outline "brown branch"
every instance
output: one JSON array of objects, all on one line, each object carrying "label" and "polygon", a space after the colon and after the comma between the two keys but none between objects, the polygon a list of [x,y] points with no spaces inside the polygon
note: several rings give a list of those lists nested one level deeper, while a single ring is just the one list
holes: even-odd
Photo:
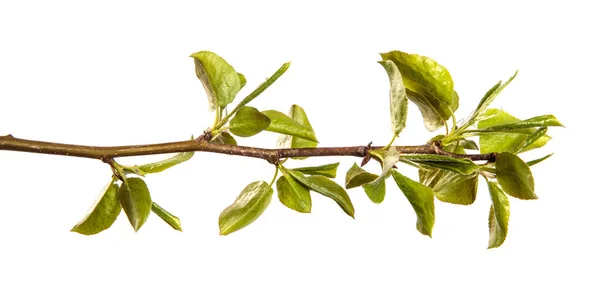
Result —
[{"label": "brown branch", "polygon": [[[314,148],[271,149],[210,143],[204,140],[192,140],[166,143],[142,145],[114,146],[90,146],[66,144],[22,139],[9,135],[0,137],[0,150],[25,152],[97,159],[106,162],[115,158],[124,157],[183,152],[200,151],[257,158],[263,159],[275,165],[280,159],[294,157],[343,156],[366,157],[370,149],[381,149],[381,146],[320,147]],[[430,144],[415,146],[395,146],[400,154],[435,154],[468,159],[475,161],[482,161],[495,162],[496,153],[484,154],[455,154],[441,150],[438,141]]]}]

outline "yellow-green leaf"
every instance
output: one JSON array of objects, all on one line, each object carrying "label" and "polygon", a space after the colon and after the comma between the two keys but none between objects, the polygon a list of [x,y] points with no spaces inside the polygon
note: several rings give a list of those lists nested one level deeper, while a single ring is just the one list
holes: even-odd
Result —
[{"label": "yellow-green leaf", "polygon": [[225,60],[214,53],[209,51],[201,51],[191,55],[194,59],[196,74],[204,86],[208,98],[210,109],[213,110],[220,106],[225,106],[232,102],[242,86],[240,76],[231,65],[228,64]]},{"label": "yellow-green leaf", "polygon": [[160,161],[142,165],[132,167],[132,170],[140,173],[143,175],[151,173],[156,173],[161,172],[176,165],[184,162],[190,159],[194,154],[194,152],[183,152],[175,155],[169,158]]},{"label": "yellow-green leaf", "polygon": [[432,236],[432,232],[435,220],[434,193],[430,188],[409,178],[404,176],[397,171],[393,170],[392,173],[393,178],[398,186],[412,206],[417,216],[417,222],[416,227],[418,231],[425,235]]},{"label": "yellow-green leaf", "polygon": [[354,218],[354,208],[348,195],[344,189],[333,181],[323,176],[317,175],[307,177],[297,171],[288,170],[282,167],[282,170],[287,172],[301,184],[311,190],[334,200],[346,214]]},{"label": "yellow-green leaf", "polygon": [[355,163],[354,163],[352,167],[347,171],[346,176],[345,185],[346,189],[350,189],[356,187],[369,183],[377,179],[379,176],[368,172],[364,170]]},{"label": "yellow-green leaf", "polygon": [[270,125],[271,121],[268,117],[253,107],[245,106],[241,108],[231,120],[229,126],[229,131],[233,134],[237,136],[244,137],[249,137],[255,135],[264,130]]},{"label": "yellow-green leaf", "polygon": [[307,175],[319,175],[331,178],[335,178],[336,176],[337,169],[339,165],[339,162],[336,163],[328,164],[318,166],[304,167],[289,169],[292,170],[297,171]]},{"label": "yellow-green leaf", "polygon": [[178,217],[170,213],[164,209],[154,202],[153,202],[151,210],[164,221],[174,229],[178,231],[182,231],[181,225],[180,221]]},{"label": "yellow-green leaf", "polygon": [[100,198],[95,204],[89,213],[77,224],[70,231],[86,235],[93,235],[109,228],[117,218],[121,211],[121,207],[117,199],[118,184],[111,181],[104,189]]},{"label": "yellow-green leaf", "polygon": [[[501,152],[514,152],[525,139],[531,134],[536,132],[536,128],[529,128],[525,129],[521,129],[516,132],[492,133],[484,133],[479,135],[479,144],[481,153]],[[488,109],[483,115],[485,119],[479,121],[478,126],[479,130],[493,127],[498,125],[502,125],[520,122],[520,120],[501,110],[495,109]],[[533,143],[526,147],[521,149],[522,152],[541,147],[545,145],[551,138],[547,135],[543,135]]]},{"label": "yellow-green leaf", "polygon": [[372,182],[362,185],[365,192],[369,198],[373,203],[380,203],[384,200],[386,192],[385,178],[380,176]]},{"label": "yellow-green leaf", "polygon": [[151,210],[152,202],[149,191],[145,182],[139,178],[126,178],[119,188],[117,198],[129,220],[136,233],[146,221]]},{"label": "yellow-green leaf", "polygon": [[478,170],[478,166],[472,161],[468,159],[448,157],[450,156],[430,154],[405,154],[400,156],[400,158],[406,160],[410,161],[430,167],[443,169],[459,173],[464,175],[468,175],[473,173]]},{"label": "yellow-green leaf", "polygon": [[229,206],[220,214],[219,221],[220,235],[227,235],[243,228],[252,223],[265,211],[269,204],[274,190],[265,181],[256,181],[246,186],[244,189],[236,199],[233,204]]},{"label": "yellow-green leaf", "polygon": [[399,51],[393,51],[381,54],[383,60],[391,60],[396,66],[401,74],[408,98],[416,104],[420,110],[424,119],[425,126],[428,130],[433,131],[438,129],[444,125],[446,120],[451,117],[453,112],[458,108],[458,96],[454,90],[454,86],[453,81],[447,69],[430,58],[414,54],[410,54]]},{"label": "yellow-green leaf", "polygon": [[[296,122],[304,126],[309,129],[314,133],[314,131],[303,108],[297,105],[292,105],[289,112],[289,116]],[[308,140],[298,137],[293,136],[291,139],[291,148],[312,148],[316,147],[318,143],[315,141]],[[295,158],[296,159],[305,159],[305,157]]]},{"label": "yellow-green leaf", "polygon": [[300,183],[288,174],[284,172],[282,176],[278,178],[276,184],[278,197],[281,203],[287,207],[302,213],[310,213],[312,205],[309,189]]},{"label": "yellow-green leaf", "polygon": [[507,152],[503,152],[497,155],[495,164],[496,170],[496,178],[504,191],[511,196],[522,199],[537,199],[534,190],[534,181],[533,176],[527,164],[514,154]]},{"label": "yellow-green leaf", "polygon": [[390,113],[393,133],[397,136],[404,128],[406,124],[408,103],[408,100],[401,73],[393,62],[389,60],[378,61],[384,68],[388,75],[390,86]]},{"label": "yellow-green leaf", "polygon": [[489,233],[489,238],[488,249],[501,246],[505,240],[508,232],[508,226],[510,215],[510,209],[509,200],[497,183],[488,181],[488,186],[492,203],[490,210],[488,221]]},{"label": "yellow-green leaf", "polygon": [[317,142],[316,136],[312,128],[307,127],[295,121],[291,118],[284,114],[278,111],[272,110],[268,110],[261,112],[265,115],[271,120],[270,125],[265,129],[268,131],[294,136],[308,140]]},{"label": "yellow-green leaf", "polygon": [[420,169],[419,172],[420,182],[425,185],[431,188],[438,199],[445,202],[464,205],[470,205],[475,201],[477,193],[478,179],[478,173],[474,173],[465,175],[450,171],[439,169]]}]

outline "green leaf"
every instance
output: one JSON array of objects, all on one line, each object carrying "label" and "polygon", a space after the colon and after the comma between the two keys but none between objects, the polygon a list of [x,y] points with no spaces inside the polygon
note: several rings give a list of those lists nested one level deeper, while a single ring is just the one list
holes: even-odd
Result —
[{"label": "green leaf", "polygon": [[256,181],[246,186],[244,189],[236,199],[233,204],[227,207],[220,215],[219,219],[220,235],[227,235],[243,228],[255,221],[265,210],[268,206],[271,200],[273,194],[273,190],[265,181]]},{"label": "green leaf", "polygon": [[143,175],[151,173],[156,173],[161,172],[176,165],[184,162],[190,159],[194,154],[194,152],[183,152],[175,155],[167,159],[152,163],[141,165],[139,165],[132,167],[132,171],[136,171]]},{"label": "green leaf", "polygon": [[454,86],[453,81],[448,70],[430,58],[414,54],[410,54],[399,51],[393,51],[381,54],[383,60],[391,60],[396,66],[401,74],[408,98],[416,104],[420,110],[424,119],[425,126],[428,130],[433,131],[438,129],[444,125],[446,120],[450,118],[452,114],[458,107],[458,96],[454,90]]},{"label": "green leaf", "polygon": [[233,136],[227,132],[221,132],[219,135],[211,140],[211,142],[219,144],[236,145],[237,145],[237,142]]},{"label": "green leaf", "polygon": [[230,132],[237,136],[244,137],[249,137],[255,135],[264,130],[270,125],[271,121],[267,116],[263,114],[254,107],[245,106],[241,108],[231,120],[229,124],[229,128]]},{"label": "green leaf", "polygon": [[464,149],[475,150],[479,150],[479,148],[475,141],[464,139],[462,139],[458,141],[458,145],[464,148]]},{"label": "green leaf", "polygon": [[379,176],[368,172],[364,170],[355,163],[354,163],[352,167],[347,171],[346,176],[346,180],[345,185],[346,189],[350,189],[356,187],[369,183],[377,179]]},{"label": "green leaf", "polygon": [[102,190],[102,195],[88,214],[77,224],[70,231],[86,235],[93,235],[109,228],[117,218],[121,211],[121,207],[117,200],[117,193],[119,186],[112,181]]},{"label": "green leaf", "polygon": [[434,225],[435,219],[434,194],[432,190],[428,187],[404,176],[397,171],[392,171],[392,175],[396,183],[414,209],[417,217],[417,222],[416,227],[418,231],[425,235],[432,236],[432,230]]},{"label": "green leaf", "polygon": [[261,112],[265,115],[272,121],[266,130],[273,132],[290,135],[317,142],[317,140],[314,132],[312,129],[298,123],[286,115],[278,111],[272,110],[269,110]]},{"label": "green leaf", "polygon": [[503,84],[501,81],[491,88],[486,93],[480,102],[476,109],[459,129],[459,131],[465,130],[467,128],[481,120],[485,119],[484,114],[489,106],[494,100],[512,81],[517,75],[519,71],[516,71],[514,75],[505,82]]},{"label": "green leaf", "polygon": [[117,198],[136,233],[146,221],[151,210],[152,202],[149,191],[145,182],[139,178],[126,178],[119,188]]},{"label": "green leaf", "polygon": [[212,111],[218,106],[225,106],[231,103],[241,88],[241,78],[234,68],[230,65],[222,58],[212,52],[206,51],[201,51],[191,55],[194,59],[196,74],[202,83],[207,94],[210,108]]},{"label": "green leaf", "polygon": [[[496,133],[480,134],[479,139],[480,149],[481,153],[502,152],[515,152],[515,149],[531,134],[536,132],[535,128],[517,130],[521,133]],[[501,110],[495,109],[489,109],[482,115],[488,117],[479,121],[478,129],[484,129],[499,125],[509,124],[519,122],[520,120]],[[522,149],[523,152],[526,151],[544,146],[551,138],[546,135],[544,135],[530,145]]]},{"label": "green leaf", "polygon": [[459,173],[464,175],[468,175],[473,173],[478,170],[478,166],[472,161],[468,159],[456,158],[451,157],[442,155],[428,154],[415,154],[411,155],[401,155],[400,158],[406,160],[414,162],[430,167],[438,168],[448,170]]},{"label": "green leaf", "polygon": [[489,233],[489,238],[488,249],[501,246],[505,240],[508,232],[508,226],[510,214],[510,207],[508,198],[497,183],[488,181],[488,186],[492,203],[490,210],[488,221]]},{"label": "green leaf", "polygon": [[331,178],[335,178],[336,176],[337,169],[339,165],[339,162],[336,163],[328,164],[317,166],[308,167],[304,167],[289,169],[292,170],[297,171],[307,175],[319,175]]},{"label": "green leaf", "polygon": [[467,175],[460,174],[450,171],[439,169],[419,169],[419,174],[420,182],[432,189],[436,197],[441,201],[457,204],[466,205],[472,204],[475,200],[477,195],[478,177],[478,173],[477,172]]},{"label": "green leaf", "polygon": [[237,73],[240,81],[240,89],[244,87],[246,85],[247,81],[244,75],[240,73]]},{"label": "green leaf", "polygon": [[342,209],[346,214],[354,218],[354,208],[348,195],[344,189],[333,181],[323,176],[318,175],[306,177],[300,172],[286,169],[282,167],[283,171],[288,173],[299,182],[306,187],[311,190],[334,200]]},{"label": "green leaf", "polygon": [[290,209],[303,213],[310,213],[312,205],[309,189],[301,184],[288,174],[284,172],[282,176],[278,178],[276,184],[278,196],[280,202]]},{"label": "green leaf", "polygon": [[181,224],[179,219],[177,216],[173,215],[164,209],[154,202],[153,201],[151,210],[158,216],[174,229],[178,231],[182,231]]},{"label": "green leaf", "polygon": [[406,124],[408,103],[408,100],[402,77],[399,70],[393,62],[389,60],[379,61],[379,62],[387,72],[390,84],[390,111],[392,126],[392,130],[396,137],[403,130]]},{"label": "green leaf", "polygon": [[[304,126],[309,129],[314,133],[314,131],[303,108],[295,104],[290,107],[289,115],[294,121]],[[317,142],[297,137],[291,137],[291,148],[315,148],[318,144]],[[306,157],[296,157],[293,159],[306,159]]]},{"label": "green leaf", "polygon": [[520,153],[525,149],[534,143],[543,136],[545,135],[548,129],[547,127],[543,127],[539,128],[533,133],[529,135],[515,148],[515,152],[516,154]]},{"label": "green leaf", "polygon": [[547,159],[553,155],[553,153],[551,153],[541,158],[532,160],[528,162],[527,161],[527,165],[531,167],[532,166],[537,164]]},{"label": "green leaf", "polygon": [[386,192],[385,178],[380,176],[372,182],[362,185],[365,192],[369,198],[373,203],[380,203],[384,200]]},{"label": "green leaf", "polygon": [[250,102],[257,97],[269,87],[280,77],[286,72],[290,65],[289,61],[288,63],[283,64],[271,77],[269,77],[266,81],[262,83],[252,92],[241,101],[225,118],[221,121],[222,123],[216,127],[221,127],[223,123],[227,122],[231,116],[235,115],[239,110]]},{"label": "green leaf", "polygon": [[496,168],[496,177],[503,190],[508,194],[514,197],[522,199],[538,199],[534,192],[534,180],[528,165],[517,156],[514,154],[507,152],[503,152],[497,155],[495,164]]},{"label": "green leaf", "polygon": [[476,133],[499,132],[510,131],[523,129],[527,129],[535,127],[542,127],[557,126],[564,127],[553,115],[542,115],[525,120],[507,124],[497,125],[482,129],[471,131]]}]

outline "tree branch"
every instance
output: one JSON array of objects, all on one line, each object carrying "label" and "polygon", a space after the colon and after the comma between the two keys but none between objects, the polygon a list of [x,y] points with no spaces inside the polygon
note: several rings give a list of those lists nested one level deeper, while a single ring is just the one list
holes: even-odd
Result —
[{"label": "tree branch", "polygon": [[[280,159],[294,157],[344,156],[366,157],[371,150],[384,148],[380,146],[359,146],[279,149],[271,149],[211,143],[205,140],[193,140],[143,145],[113,146],[89,146],[37,141],[17,138],[10,135],[0,136],[0,150],[15,151],[96,159],[107,162],[115,158],[124,157],[198,151],[258,158],[263,159],[275,165]],[[442,150],[439,141],[428,144],[417,146],[396,146],[397,151],[401,154],[431,154],[444,155],[456,158],[464,158],[476,161],[482,161],[495,162],[496,153],[482,154],[455,154]]]}]

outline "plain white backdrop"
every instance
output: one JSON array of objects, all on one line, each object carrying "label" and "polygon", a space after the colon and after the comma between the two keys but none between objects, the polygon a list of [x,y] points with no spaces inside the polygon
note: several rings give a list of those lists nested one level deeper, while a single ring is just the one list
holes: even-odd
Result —
[{"label": "plain white backdrop", "polygon": [[[218,215],[250,181],[271,179],[273,167],[263,161],[198,152],[191,161],[146,179],[154,200],[181,218],[184,233],[174,231],[153,215],[138,233],[134,233],[123,213],[110,230],[89,238],[68,231],[86,212],[112,173],[106,165],[94,160],[0,151],[0,304],[147,304],[162,303],[185,304],[464,304],[547,303],[598,304],[598,207],[595,158],[598,72],[597,17],[587,1],[445,2],[414,1],[274,2],[250,1],[128,2],[1,1],[0,10],[0,133],[28,139],[95,145],[140,144],[182,140],[200,133],[213,122],[202,87],[196,78],[190,54],[202,50],[214,50],[248,78],[242,98],[286,61],[292,61],[291,69],[251,105],[286,112],[294,102],[305,108],[322,146],[386,144],[390,136],[387,75],[377,63],[378,53],[398,49],[431,57],[449,69],[461,99],[457,117],[467,116],[490,86],[520,70],[519,75],[494,104],[519,118],[554,113],[567,128],[549,130],[554,139],[542,150],[523,155],[527,160],[555,151],[555,156],[533,168],[539,201],[511,200],[510,234],[501,249],[487,250],[487,218],[490,202],[485,185],[481,182],[477,202],[467,207],[438,202],[432,240],[415,231],[415,213],[392,181],[388,181],[388,195],[381,205],[372,204],[360,189],[350,191],[356,210],[356,221],[346,216],[333,201],[313,194],[313,214],[301,215],[282,206],[275,196],[263,217],[247,228],[224,238],[218,235]],[[421,144],[434,135],[424,130],[418,110],[411,105],[408,124],[397,144]],[[337,181],[341,184],[353,158],[314,158],[298,164],[319,164],[341,160]],[[239,144],[273,148],[277,135],[265,133],[254,138],[240,140]],[[148,157],[119,160],[133,165],[158,158]],[[416,179],[416,171],[401,166],[404,173]]]}]

